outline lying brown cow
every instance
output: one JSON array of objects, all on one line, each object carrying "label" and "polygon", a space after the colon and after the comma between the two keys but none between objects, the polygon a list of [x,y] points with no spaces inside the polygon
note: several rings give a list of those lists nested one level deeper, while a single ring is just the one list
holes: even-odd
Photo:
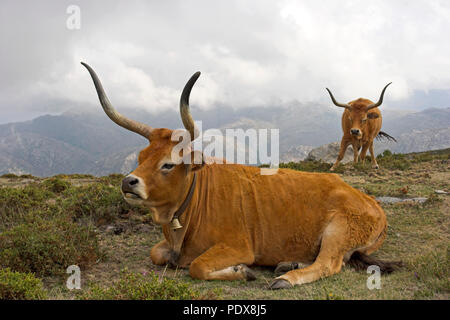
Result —
[{"label": "lying brown cow", "polygon": [[[351,187],[334,174],[306,173],[282,168],[275,175],[261,175],[259,168],[235,164],[176,164],[171,157],[172,150],[177,143],[171,140],[172,130],[155,128],[126,118],[114,110],[108,99],[96,74],[89,66],[83,63],[92,76],[103,109],[114,122],[147,138],[151,144],[140,152],[136,169],[122,181],[122,191],[126,200],[133,204],[143,204],[152,209],[154,222],[161,224],[165,239],[154,246],[150,253],[153,263],[159,265],[170,264],[189,268],[190,275],[194,278],[208,280],[256,279],[249,265],[278,266],[278,272],[287,272],[272,281],[271,289],[288,288],[298,284],[307,283],[339,272],[344,262],[361,266],[378,263],[383,271],[391,271],[394,264],[377,261],[367,256],[380,247],[386,236],[387,223],[385,213],[374,199]],[[182,120],[191,137],[195,136],[194,124],[189,109],[189,93],[200,74],[196,72],[187,83],[181,96],[180,107]],[[299,263],[310,264],[304,268],[298,269]],[[285,261],[294,262],[280,264]]]},{"label": "lying brown cow", "polygon": [[374,103],[367,99],[362,98],[352,101],[347,104],[338,103],[335,99],[330,90],[326,88],[333,102],[336,106],[345,108],[342,118],[342,124],[343,136],[341,142],[339,154],[337,159],[330,171],[334,171],[344,156],[346,150],[351,143],[354,153],[354,163],[357,163],[360,158],[364,164],[365,158],[368,148],[371,155],[372,167],[378,169],[378,165],[375,156],[373,148],[373,142],[376,137],[381,138],[386,138],[395,141],[395,139],[381,130],[382,122],[381,111],[377,108],[382,104],[384,95],[386,88],[392,83],[388,83],[383,89],[378,102]]}]

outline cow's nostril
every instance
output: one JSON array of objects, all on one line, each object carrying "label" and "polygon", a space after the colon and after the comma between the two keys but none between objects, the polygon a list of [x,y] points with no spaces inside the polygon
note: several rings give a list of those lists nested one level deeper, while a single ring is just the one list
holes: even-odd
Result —
[{"label": "cow's nostril", "polygon": [[133,193],[133,191],[137,186],[138,188],[139,180],[139,179],[135,177],[131,176],[130,176],[123,179],[122,184],[122,191],[125,192]]}]

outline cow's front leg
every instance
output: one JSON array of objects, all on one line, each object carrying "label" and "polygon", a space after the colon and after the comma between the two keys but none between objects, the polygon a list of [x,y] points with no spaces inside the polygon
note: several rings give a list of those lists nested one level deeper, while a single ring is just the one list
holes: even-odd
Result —
[{"label": "cow's front leg", "polygon": [[309,265],[299,262],[279,262],[274,272],[276,276],[280,276],[292,270],[301,269],[306,267]]},{"label": "cow's front leg", "polygon": [[359,146],[357,142],[352,142],[352,146],[354,154],[354,164],[357,164],[359,160]]},{"label": "cow's front leg", "polygon": [[339,164],[341,160],[342,160],[345,154],[345,152],[347,148],[350,143],[350,141],[343,137],[341,141],[340,149],[337,160],[331,168],[330,171],[334,171]]},{"label": "cow's front leg", "polygon": [[167,240],[163,240],[154,246],[153,246],[150,252],[150,256],[152,261],[155,265],[162,265],[166,264],[172,260],[174,259],[173,254],[173,249],[172,251]]},{"label": "cow's front leg", "polygon": [[361,159],[363,165],[365,162],[365,160],[366,154],[370,144],[368,141],[367,143],[363,145],[360,155],[360,159]]},{"label": "cow's front leg", "polygon": [[198,257],[191,263],[189,271],[192,278],[204,280],[233,280],[244,279],[249,281],[257,279],[254,272],[246,266],[254,263],[254,254],[245,246],[241,246],[231,247],[225,244],[219,244],[212,247]]}]

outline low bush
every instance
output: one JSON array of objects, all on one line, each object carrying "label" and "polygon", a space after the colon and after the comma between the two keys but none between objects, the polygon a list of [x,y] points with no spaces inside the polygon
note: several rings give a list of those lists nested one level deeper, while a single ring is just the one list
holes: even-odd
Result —
[{"label": "low bush", "polygon": [[42,281],[34,276],[34,274],[30,273],[13,272],[8,268],[4,269],[0,269],[0,300],[38,300],[47,299],[47,294],[43,287]]},{"label": "low bush", "polygon": [[55,194],[40,185],[36,183],[32,183],[23,188],[0,188],[0,232],[19,223],[23,223],[32,212],[41,209],[45,209],[46,214],[53,212],[50,207],[53,207],[46,201],[49,199],[55,197]]},{"label": "low bush", "polygon": [[[117,217],[125,215],[131,212],[142,215],[147,215],[149,212],[148,208],[141,206],[132,206],[125,201],[119,187],[112,186],[111,184],[101,183],[97,183],[83,187],[73,188],[64,196],[68,196],[64,202],[65,211],[70,213],[77,219],[84,220],[88,219],[98,225],[114,221]],[[111,175],[107,178],[113,176],[114,180],[123,175]]]},{"label": "low bush", "polygon": [[88,290],[80,295],[79,298],[85,300],[89,299],[100,300],[176,300],[201,299],[202,295],[188,284],[173,279],[161,278],[153,272],[144,275],[137,273],[132,273],[125,269],[121,271],[120,279],[107,288],[101,287],[95,284],[90,286]]},{"label": "low bush", "polygon": [[[284,168],[301,171],[312,172],[330,172],[331,164],[323,162],[324,161],[319,161],[313,160],[315,161],[304,161],[284,163],[280,163],[279,168]],[[342,165],[341,165],[336,168],[335,173],[342,173],[344,168]],[[269,167],[266,165],[262,165],[259,167]]]},{"label": "low bush", "polygon": [[5,268],[10,268],[15,271],[26,272],[33,272],[39,276],[43,276],[55,274],[63,274],[69,265],[75,264],[83,269],[94,263],[98,258],[100,254],[96,236],[94,232],[88,228],[75,223],[68,217],[58,217],[51,219],[45,219],[36,214],[35,220],[15,226],[8,230],[0,233],[0,267]]},{"label": "low bush", "polygon": [[70,183],[59,178],[51,178],[46,180],[41,184],[45,187],[50,191],[57,194],[62,192],[69,188],[71,185]]},{"label": "low bush", "polygon": [[97,225],[108,223],[115,220],[119,216],[127,213],[131,210],[135,211],[139,211],[143,214],[149,213],[147,209],[136,207],[132,207],[124,201],[119,188],[110,186],[100,183],[96,183],[88,186],[72,188],[63,193],[64,198],[62,204],[65,213],[68,214],[78,221],[85,222],[92,222]]},{"label": "low bush", "polygon": [[0,176],[2,178],[16,179],[20,177],[15,174],[11,173],[6,173],[8,174],[4,174]]},{"label": "low bush", "polygon": [[394,154],[390,151],[386,149],[383,153],[378,155],[377,157],[377,161],[379,165],[386,169],[400,170],[403,171],[409,169],[411,166],[411,162],[407,157],[405,154]]}]

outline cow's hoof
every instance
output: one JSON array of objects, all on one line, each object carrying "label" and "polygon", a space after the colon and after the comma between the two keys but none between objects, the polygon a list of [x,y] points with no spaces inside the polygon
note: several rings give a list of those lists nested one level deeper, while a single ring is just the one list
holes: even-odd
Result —
[{"label": "cow's hoof", "polygon": [[241,264],[235,267],[236,269],[237,267],[237,271],[240,271],[244,276],[247,281],[252,281],[257,279],[256,275],[248,266],[244,264]]},{"label": "cow's hoof", "polygon": [[299,268],[299,267],[298,263],[294,262],[280,262],[277,266],[274,272],[276,276],[279,276],[289,271],[294,270]]},{"label": "cow's hoof", "polygon": [[286,280],[282,279],[276,279],[270,284],[269,288],[270,290],[287,289],[294,287]]},{"label": "cow's hoof", "polygon": [[375,169],[379,169],[378,163],[377,165],[373,165],[372,168]]}]

